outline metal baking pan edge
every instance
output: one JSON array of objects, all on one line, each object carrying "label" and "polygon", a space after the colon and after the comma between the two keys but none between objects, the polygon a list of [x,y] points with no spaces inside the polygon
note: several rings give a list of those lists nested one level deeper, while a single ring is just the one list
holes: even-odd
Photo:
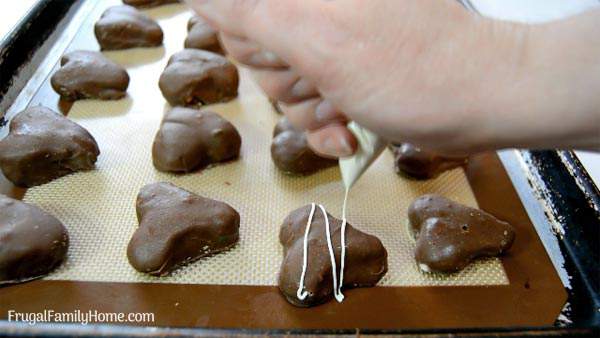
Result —
[{"label": "metal baking pan edge", "polygon": [[[34,326],[0,320],[0,334],[15,336],[70,336],[74,335],[103,336],[152,336],[156,335],[175,336],[224,336],[239,335],[340,334],[344,335],[395,334],[414,335],[420,333],[431,335],[491,335],[495,336],[514,335],[587,335],[598,336],[600,324],[599,288],[598,232],[600,225],[599,207],[600,195],[583,168],[571,152],[547,151],[513,151],[500,151],[500,157],[543,242],[569,293],[569,307],[557,323],[561,327],[543,328],[507,328],[476,330],[451,329],[447,330],[409,331],[400,329],[391,331],[370,330],[360,331],[341,331],[303,330],[297,331],[263,330],[259,331],[136,327],[109,325],[43,324]],[[28,14],[0,45],[0,63],[3,69],[11,69],[13,73],[1,78],[0,87],[2,112],[7,112],[0,119],[0,127],[17,112],[26,107],[33,93],[47,77],[50,67],[41,67],[45,64],[54,64],[62,54],[72,38],[65,27],[78,26],[84,21],[96,2],[89,0],[84,1],[66,0],[57,1],[41,0]],[[30,75],[26,85],[16,81]],[[13,96],[6,94],[12,91],[20,94]],[[28,68],[38,70],[27,73]]]}]

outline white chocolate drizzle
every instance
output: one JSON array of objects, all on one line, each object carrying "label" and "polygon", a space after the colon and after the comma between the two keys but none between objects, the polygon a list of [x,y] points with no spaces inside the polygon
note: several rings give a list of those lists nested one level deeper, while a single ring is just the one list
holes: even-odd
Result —
[{"label": "white chocolate drizzle", "polygon": [[[342,302],[344,299],[341,289],[343,285],[343,275],[345,263],[345,239],[346,219],[345,215],[346,203],[348,191],[346,191],[346,196],[344,201],[343,214],[343,218],[341,228],[341,249],[340,264],[339,283],[338,285],[337,269],[331,237],[329,220],[325,209],[322,205],[318,205],[325,219],[327,244],[332,266],[333,292],[335,298],[338,302]],[[317,204],[313,203],[311,205],[311,210],[308,218],[304,236],[303,247],[303,262],[301,275],[299,285],[297,292],[297,298],[300,300],[304,300],[310,293],[304,290],[305,286],[304,284],[308,262],[308,237]]]},{"label": "white chocolate drizzle", "polygon": [[339,302],[343,302],[344,296],[341,291],[343,284],[344,273],[345,265],[346,245],[345,240],[345,235],[347,222],[346,215],[346,210],[349,188],[346,188],[345,191],[342,213],[341,238],[340,276],[340,282],[337,294],[334,293],[334,295]]},{"label": "white chocolate drizzle", "polygon": [[304,281],[307,267],[308,253],[308,237],[315,209],[315,203],[311,203],[311,210],[308,218],[304,237],[303,248],[303,263],[301,275],[299,285],[297,292],[297,298],[300,300],[304,300],[308,296],[308,292],[304,290]]}]

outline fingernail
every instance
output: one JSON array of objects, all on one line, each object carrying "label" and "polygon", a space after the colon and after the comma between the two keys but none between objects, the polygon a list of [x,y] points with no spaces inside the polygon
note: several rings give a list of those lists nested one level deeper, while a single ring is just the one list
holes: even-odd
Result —
[{"label": "fingernail", "polygon": [[280,58],[274,53],[269,51],[263,51],[263,58],[269,63],[278,63],[280,62]]},{"label": "fingernail", "polygon": [[337,115],[337,111],[329,101],[325,100],[324,100],[320,103],[319,103],[315,109],[315,116],[318,122],[326,122],[331,121],[336,119]]},{"label": "fingernail", "polygon": [[314,87],[311,82],[303,78],[300,79],[300,80],[295,83],[292,87],[290,91],[291,95],[296,98],[301,98],[316,94]]},{"label": "fingernail", "polygon": [[340,157],[346,157],[350,156],[354,154],[353,148],[345,137],[341,137],[340,140],[341,150]]},{"label": "fingernail", "polygon": [[251,55],[248,59],[247,64],[258,67],[282,67],[286,64],[274,53],[267,51],[259,51],[261,52],[256,52]]},{"label": "fingernail", "polygon": [[322,145],[321,151],[326,155],[337,157],[344,157],[351,156],[353,151],[350,145],[347,140],[343,137],[337,137],[333,135],[329,135],[323,140]]}]

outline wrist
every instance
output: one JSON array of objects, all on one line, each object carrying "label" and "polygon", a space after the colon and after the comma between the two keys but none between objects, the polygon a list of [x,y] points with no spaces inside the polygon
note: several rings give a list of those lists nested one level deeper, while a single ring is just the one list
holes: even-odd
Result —
[{"label": "wrist", "polygon": [[471,73],[476,75],[469,79],[469,92],[472,96],[467,109],[469,115],[474,121],[470,127],[475,130],[470,141],[471,147],[470,151],[474,152],[509,147],[522,146],[522,136],[528,134],[523,126],[531,116],[527,110],[531,107],[527,102],[532,98],[524,93],[531,88],[526,79],[531,75],[530,62],[532,47],[532,26],[482,18],[478,18],[477,26],[473,28],[477,30],[477,40],[471,42],[471,46],[467,45],[467,50],[473,51],[471,57],[477,68]]},{"label": "wrist", "polygon": [[485,128],[491,135],[490,139],[495,148],[510,147],[537,148],[567,148],[600,149],[600,58],[600,26],[597,12],[561,21],[536,26],[514,25],[515,40],[520,41],[514,48],[513,55],[498,61],[506,67],[504,75],[498,74],[496,94],[487,93],[489,99],[483,101],[489,106],[483,115],[487,118]]}]

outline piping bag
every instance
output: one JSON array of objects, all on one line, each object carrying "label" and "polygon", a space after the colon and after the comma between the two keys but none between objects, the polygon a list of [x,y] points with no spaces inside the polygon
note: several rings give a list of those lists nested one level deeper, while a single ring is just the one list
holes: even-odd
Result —
[{"label": "piping bag", "polygon": [[344,203],[344,208],[343,212],[345,215],[345,204],[349,190],[369,167],[379,156],[387,146],[387,141],[353,121],[348,124],[348,128],[354,135],[358,142],[358,147],[356,153],[352,156],[338,159],[343,182],[346,190],[346,197]]},{"label": "piping bag", "polygon": [[[341,233],[340,244],[341,242],[339,285],[336,279],[336,271],[335,258],[329,237],[329,225],[327,222],[327,237],[330,253],[332,260],[334,295],[335,299],[339,302],[345,300],[341,290],[343,286],[346,247],[345,243],[346,213],[346,208],[349,190],[354,184],[385,149],[387,141],[363,127],[354,122],[350,122],[347,127],[354,135],[358,142],[357,150],[353,156],[338,159],[343,182],[345,189],[345,194],[343,203]],[[325,211],[323,212],[327,220]],[[305,237],[305,247],[307,242]],[[303,265],[304,270],[307,265]]]}]

